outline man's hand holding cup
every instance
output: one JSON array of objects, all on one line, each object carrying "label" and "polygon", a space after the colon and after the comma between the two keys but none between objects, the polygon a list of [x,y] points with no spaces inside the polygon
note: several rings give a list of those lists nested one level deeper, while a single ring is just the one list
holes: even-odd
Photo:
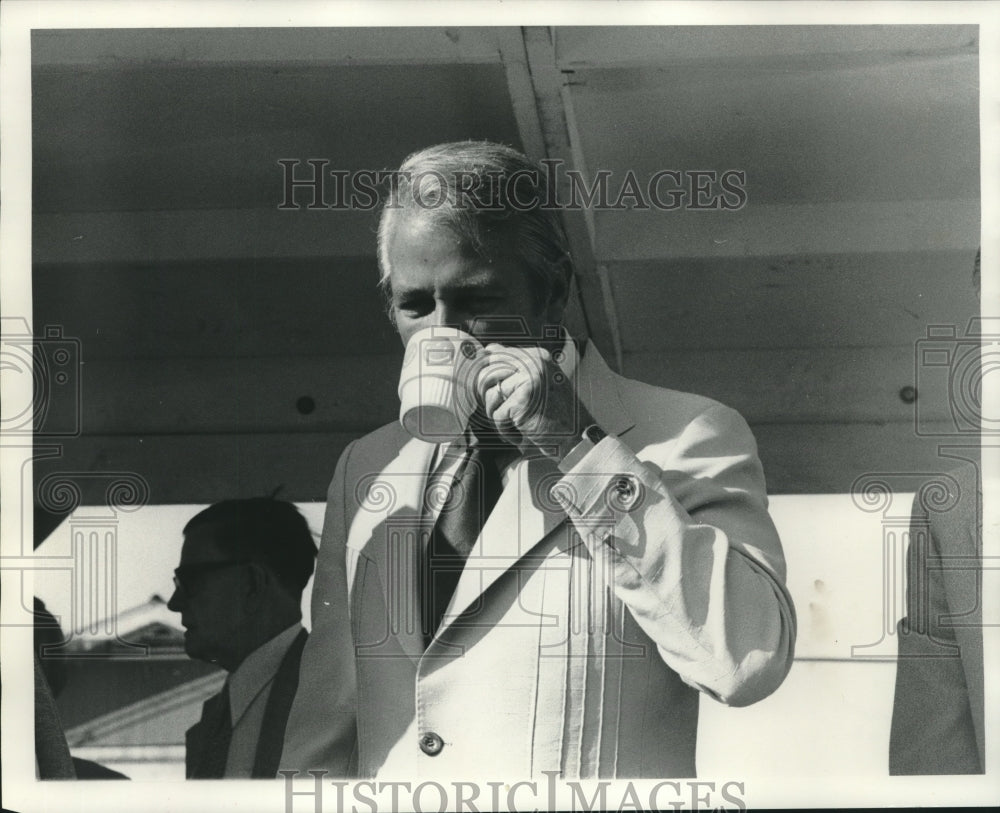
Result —
[{"label": "man's hand holding cup", "polygon": [[577,397],[576,388],[559,366],[550,350],[539,346],[525,345],[509,346],[491,342],[484,349],[475,383],[476,393],[484,414],[501,439],[525,453],[534,447],[555,460],[560,460],[579,442],[581,429],[594,421]]},{"label": "man's hand holding cup", "polygon": [[401,424],[414,436],[432,443],[447,443],[460,437],[472,421],[474,430],[482,439],[491,435],[524,453],[537,449],[559,461],[579,442],[581,429],[594,421],[577,397],[575,386],[559,366],[553,351],[536,345],[490,343],[485,347],[473,336],[455,328],[433,327],[414,334],[407,346],[399,386]]}]

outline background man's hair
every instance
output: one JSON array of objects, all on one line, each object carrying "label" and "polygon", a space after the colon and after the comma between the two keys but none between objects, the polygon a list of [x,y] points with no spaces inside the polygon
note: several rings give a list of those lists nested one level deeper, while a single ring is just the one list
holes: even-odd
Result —
[{"label": "background man's hair", "polygon": [[248,560],[267,566],[294,595],[300,595],[314,569],[317,548],[307,522],[293,504],[268,497],[228,500],[213,504],[196,515],[185,525],[183,532],[186,536],[194,527],[213,526],[213,537],[219,547],[235,560]]},{"label": "background man's hair", "polygon": [[[378,258],[381,275],[380,286],[389,304],[391,295],[388,243],[395,224],[402,215],[418,214],[427,222],[452,229],[465,249],[485,259],[512,247],[532,277],[538,304],[542,304],[569,266],[568,245],[558,211],[549,202],[555,191],[548,188],[546,171],[520,152],[505,145],[484,141],[462,141],[436,145],[411,154],[400,167],[395,187],[382,211],[378,231]],[[463,192],[459,187],[469,188],[477,178],[474,192]]]}]

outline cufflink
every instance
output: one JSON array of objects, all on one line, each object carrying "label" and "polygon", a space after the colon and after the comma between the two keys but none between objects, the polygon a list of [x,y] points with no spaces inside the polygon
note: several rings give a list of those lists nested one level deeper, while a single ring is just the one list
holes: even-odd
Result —
[{"label": "cufflink", "polygon": [[436,756],[444,749],[444,741],[437,733],[430,731],[421,735],[419,739],[419,746],[421,751],[428,756]]},{"label": "cufflink", "polygon": [[614,476],[607,492],[608,505],[616,510],[631,511],[642,500],[643,487],[640,481],[633,474],[623,473]]}]

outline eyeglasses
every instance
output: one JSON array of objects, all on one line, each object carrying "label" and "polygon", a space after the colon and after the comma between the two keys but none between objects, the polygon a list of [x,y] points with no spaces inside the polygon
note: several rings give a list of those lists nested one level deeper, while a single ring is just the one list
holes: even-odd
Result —
[{"label": "eyeglasses", "polygon": [[193,582],[197,576],[216,571],[240,565],[247,564],[249,560],[240,560],[236,561],[212,562],[182,565],[174,570],[173,583],[176,591],[188,595],[193,595]]}]

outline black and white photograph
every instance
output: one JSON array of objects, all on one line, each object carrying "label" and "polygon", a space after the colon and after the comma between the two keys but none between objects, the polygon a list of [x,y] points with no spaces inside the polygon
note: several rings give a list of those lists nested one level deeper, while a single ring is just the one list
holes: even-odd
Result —
[{"label": "black and white photograph", "polygon": [[516,811],[1000,805],[1000,567],[1000,280],[1000,3],[512,2],[8,2],[0,7],[0,298],[3,809],[11,810]]}]

